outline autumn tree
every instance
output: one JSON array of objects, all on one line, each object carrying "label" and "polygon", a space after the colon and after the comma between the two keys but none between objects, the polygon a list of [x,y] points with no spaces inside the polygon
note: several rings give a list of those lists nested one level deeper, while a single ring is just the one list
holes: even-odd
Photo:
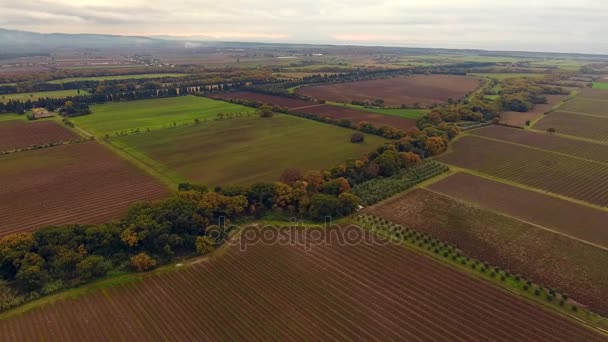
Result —
[{"label": "autumn tree", "polygon": [[130,260],[130,266],[134,269],[139,272],[143,272],[151,269],[155,267],[157,263],[154,259],[147,254],[143,252],[129,258],[131,259]]},{"label": "autumn tree", "polygon": [[199,236],[201,237],[197,237],[195,245],[196,247],[196,251],[201,255],[203,255],[212,252],[215,248],[215,243],[211,237],[207,236]]},{"label": "autumn tree", "polygon": [[260,117],[264,118],[268,118],[273,116],[273,111],[271,106],[267,104],[262,104],[258,109],[258,110]]},{"label": "autumn tree", "polygon": [[281,182],[287,184],[291,186],[296,182],[303,179],[304,175],[303,175],[302,171],[296,168],[289,168],[284,170],[279,179]]},{"label": "autumn tree", "polygon": [[445,151],[447,148],[447,146],[444,140],[440,137],[431,137],[425,140],[425,149],[432,155],[438,155]]},{"label": "autumn tree", "polygon": [[412,152],[404,152],[400,153],[402,164],[406,167],[411,167],[420,164],[422,161],[421,157],[417,154]]}]

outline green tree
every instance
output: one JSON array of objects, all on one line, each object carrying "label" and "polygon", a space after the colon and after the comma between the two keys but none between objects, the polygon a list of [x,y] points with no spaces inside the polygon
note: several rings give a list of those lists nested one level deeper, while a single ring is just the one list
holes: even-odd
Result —
[{"label": "green tree", "polygon": [[310,217],[318,221],[322,220],[326,217],[336,217],[340,216],[341,210],[341,202],[336,196],[323,194],[317,194],[312,196],[311,203],[309,211]]},{"label": "green tree", "polygon": [[110,270],[112,266],[110,262],[105,260],[102,256],[93,255],[87,257],[77,264],[76,267],[78,273],[83,281],[88,281],[103,276]]},{"label": "green tree", "polygon": [[201,236],[196,238],[196,250],[199,254],[203,255],[212,252],[215,248],[215,243],[212,238],[211,238],[207,236]]}]

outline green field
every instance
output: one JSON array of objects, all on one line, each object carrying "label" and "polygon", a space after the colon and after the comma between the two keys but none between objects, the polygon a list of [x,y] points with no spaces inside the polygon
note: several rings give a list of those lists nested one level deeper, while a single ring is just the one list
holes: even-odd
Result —
[{"label": "green field", "polygon": [[73,119],[74,123],[95,135],[101,136],[107,134],[113,135],[119,132],[129,132],[137,129],[141,131],[150,130],[176,125],[193,124],[195,119],[202,121],[215,119],[218,113],[230,114],[237,113],[243,115],[254,114],[255,109],[225,102],[202,97],[189,96],[142,100],[98,105],[91,106],[92,114],[79,117]]},{"label": "green field", "polygon": [[429,112],[425,109],[397,109],[379,108],[375,108],[367,107],[356,105],[339,103],[335,102],[326,102],[329,104],[337,106],[346,106],[346,107],[358,110],[375,113],[384,115],[395,116],[405,118],[414,119],[418,119],[422,117]]},{"label": "green field", "polygon": [[[0,102],[7,102],[10,100],[18,100],[23,101],[32,100],[36,100],[40,98],[61,98],[69,96],[78,96],[78,90],[60,90],[56,91],[39,92],[29,93],[23,93],[3,95],[0,96]],[[88,94],[86,91],[82,90],[79,92],[83,95]]]},{"label": "green field", "polygon": [[111,143],[176,182],[187,180],[212,186],[220,184],[250,184],[257,181],[276,181],[286,168],[295,167],[304,170],[329,168],[349,159],[360,157],[381,145],[387,140],[376,136],[366,135],[364,144],[352,144],[349,137],[356,131],[287,115],[276,115],[271,118],[254,117],[208,122],[193,126],[164,129],[144,133],[112,138]]},{"label": "green field", "polygon": [[483,77],[484,77],[496,79],[501,80],[513,78],[521,78],[525,77],[532,78],[542,78],[546,75],[544,74],[532,73],[473,73],[468,75],[472,76]]},{"label": "green field", "polygon": [[189,76],[189,74],[167,73],[160,73],[158,74],[141,74],[125,75],[107,76],[87,77],[67,78],[46,82],[52,84],[58,84],[77,81],[97,81],[116,80],[137,79],[141,79],[171,77],[182,77]]},{"label": "green field", "polygon": [[596,82],[592,84],[594,89],[599,89],[608,90],[608,82]]}]

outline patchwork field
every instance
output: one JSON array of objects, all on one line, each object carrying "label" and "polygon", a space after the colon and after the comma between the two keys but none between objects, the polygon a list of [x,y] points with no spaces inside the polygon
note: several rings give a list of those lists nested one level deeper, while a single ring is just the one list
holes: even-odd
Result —
[{"label": "patchwork field", "polygon": [[511,126],[522,127],[526,127],[526,122],[528,121],[532,122],[544,114],[548,112],[558,105],[561,101],[565,100],[569,96],[563,95],[545,95],[547,99],[548,104],[540,104],[535,106],[531,111],[527,112],[511,112],[511,111],[500,113],[500,122]]},{"label": "patchwork field", "polygon": [[361,111],[363,111],[398,117],[412,119],[416,120],[422,117],[430,111],[423,109],[401,109],[383,108],[379,108],[367,107],[349,104],[343,104],[335,103],[335,105],[342,106]]},{"label": "patchwork field", "polygon": [[306,107],[315,105],[315,103],[297,99],[293,99],[285,97],[277,96],[245,91],[239,91],[237,92],[230,92],[214,94],[211,96],[214,98],[226,100],[232,99],[236,99],[248,101],[252,101],[261,103],[270,104],[290,109]]},{"label": "patchwork field", "polygon": [[349,158],[358,158],[380,146],[385,140],[376,136],[366,135],[364,144],[354,144],[349,141],[353,130],[286,115],[276,115],[271,118],[243,118],[211,122],[193,126],[159,130],[145,133],[113,138],[112,143],[176,181],[188,180],[212,186],[222,184],[248,184],[258,181],[275,181],[286,168],[295,167],[304,170],[330,168]]},{"label": "patchwork field", "polygon": [[116,156],[109,150],[93,142],[66,145],[0,156],[0,199],[0,236],[21,231],[30,231],[44,226],[74,223],[101,223],[118,218],[126,213],[129,206],[138,201],[157,199],[167,194],[167,189],[153,178],[124,160]]},{"label": "patchwork field", "polygon": [[183,96],[177,97],[132,101],[91,106],[92,114],[73,118],[73,122],[87,131],[99,136],[107,134],[112,135],[119,133],[127,133],[138,129],[142,131],[158,129],[165,127],[195,124],[193,120],[198,119],[202,122],[215,120],[218,113],[231,114],[242,116],[253,115],[256,110],[247,107],[197,96]]},{"label": "patchwork field", "polygon": [[480,136],[533,147],[551,151],[608,164],[608,145],[604,144],[600,144],[574,139],[570,139],[542,132],[531,131],[493,125],[469,131],[467,133]]},{"label": "patchwork field", "polygon": [[608,272],[604,267],[597,267],[608,263],[608,251],[568,237],[545,230],[519,220],[485,209],[424,189],[417,189],[372,206],[365,211],[430,235],[454,245],[467,255],[510,271],[514,274],[521,274],[535,282],[557,290],[566,292],[573,298],[600,313],[608,314]]},{"label": "patchwork field", "polygon": [[607,90],[599,89],[591,89],[587,88],[582,90],[580,95],[578,96],[582,98],[587,98],[604,100],[608,100],[608,92]]},{"label": "patchwork field", "polygon": [[450,75],[417,75],[413,76],[334,84],[302,87],[297,89],[296,93],[314,98],[338,102],[349,103],[353,100],[372,102],[382,98],[387,106],[398,107],[403,104],[410,105],[418,104],[428,106],[446,102],[449,98],[458,99],[480,86],[481,80],[474,77]]},{"label": "patchwork field", "polygon": [[257,244],[241,251],[234,247],[208,260],[188,266],[181,270],[147,276],[146,281],[123,284],[76,298],[64,299],[0,321],[0,340],[74,340],[101,341],[126,339],[134,341],[167,340],[322,340],[443,340],[594,341],[604,340],[605,336],[574,321],[541,308],[429,258],[399,246],[373,244],[374,238],[366,235],[367,243],[351,244],[327,243],[315,246],[308,252],[302,244]]},{"label": "patchwork field", "polygon": [[582,115],[557,111],[546,116],[535,125],[532,128],[545,131],[551,128],[555,129],[557,134],[563,134],[587,139],[596,140],[602,142],[608,142],[608,116],[604,117],[587,115]]},{"label": "patchwork field", "polygon": [[38,121],[30,122],[22,120],[12,120],[10,121],[0,121],[0,152],[26,148],[33,145],[39,145],[51,143],[65,142],[79,140],[79,136],[63,126],[53,121]]},{"label": "patchwork field", "polygon": [[428,189],[515,217],[524,221],[539,225],[543,227],[605,248],[608,253],[608,211],[603,211],[547,195],[464,173],[457,173],[436,183],[429,185]]},{"label": "patchwork field", "polygon": [[464,136],[452,144],[451,151],[437,158],[440,161],[460,167],[477,171],[490,176],[518,183],[535,188],[602,206],[608,206],[608,167],[605,165],[560,154],[530,148],[518,145],[486,139],[478,136]]},{"label": "patchwork field", "polygon": [[596,89],[608,90],[608,82],[597,82],[593,83],[593,88]]},{"label": "patchwork field", "polygon": [[501,80],[515,78],[532,78],[537,79],[544,78],[547,74],[537,73],[473,73],[469,76],[480,77],[484,77],[496,79]]},{"label": "patchwork field", "polygon": [[56,80],[50,81],[46,83],[57,84],[72,82],[77,81],[100,81],[117,80],[140,79],[166,78],[173,77],[182,77],[189,76],[188,74],[166,73],[161,73],[157,74],[139,74],[125,75],[105,76],[87,77],[67,78]]},{"label": "patchwork field", "polygon": [[[40,98],[64,98],[70,96],[78,96],[78,90],[58,90],[56,91],[37,92],[29,93],[20,93],[14,94],[0,95],[0,101],[5,103],[11,100],[25,101],[29,100],[34,101]],[[87,94],[87,92],[81,89],[80,94]]]}]

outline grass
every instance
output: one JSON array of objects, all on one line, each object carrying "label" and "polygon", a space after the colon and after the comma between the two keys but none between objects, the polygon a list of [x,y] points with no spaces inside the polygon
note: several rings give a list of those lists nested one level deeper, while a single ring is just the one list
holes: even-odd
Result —
[{"label": "grass", "polygon": [[[62,98],[70,96],[78,96],[78,90],[62,90],[41,92],[27,93],[22,93],[3,95],[0,96],[0,102],[7,102],[10,100],[18,100],[22,101],[31,100],[36,100],[40,98]],[[83,95],[88,94],[86,91],[82,90],[79,92]]]},{"label": "grass", "polygon": [[400,109],[378,108],[367,107],[356,105],[339,103],[337,102],[328,102],[327,103],[332,105],[339,106],[346,106],[346,107],[362,111],[370,112],[385,115],[394,116],[416,120],[426,115],[429,111],[425,109]]},{"label": "grass", "polygon": [[608,82],[597,82],[593,83],[593,88],[596,89],[608,90]]},{"label": "grass", "polygon": [[182,77],[189,76],[189,74],[167,73],[160,73],[158,74],[143,74],[123,75],[107,76],[85,77],[67,78],[46,82],[52,84],[59,84],[77,81],[98,81],[117,80],[136,79],[140,79],[172,77]]},{"label": "grass", "polygon": [[295,167],[303,170],[328,168],[334,166],[347,159],[358,158],[379,146],[387,140],[376,136],[366,135],[364,144],[354,144],[350,142],[352,130],[286,115],[276,115],[272,118],[241,118],[203,123],[192,126],[158,130],[150,132],[113,138],[109,141],[117,147],[178,183],[186,180],[211,186],[226,184],[249,184],[259,181],[276,181],[286,168]]},{"label": "grass", "polygon": [[14,113],[0,113],[0,122],[4,121],[17,120],[27,120],[26,115],[21,115]]},{"label": "grass", "polygon": [[501,80],[513,78],[521,78],[525,77],[532,78],[542,78],[546,75],[544,74],[532,73],[473,73],[468,75],[472,76],[483,77],[484,77],[496,79]]},{"label": "grass", "polygon": [[215,119],[218,113],[230,113],[253,114],[254,110],[248,107],[202,97],[190,96],[154,99],[104,104],[91,106],[92,114],[72,119],[75,124],[95,135],[102,136],[106,134],[113,135],[119,132],[127,132],[138,129],[144,131],[148,129],[152,130],[175,125],[193,124],[195,118],[202,121]]}]

